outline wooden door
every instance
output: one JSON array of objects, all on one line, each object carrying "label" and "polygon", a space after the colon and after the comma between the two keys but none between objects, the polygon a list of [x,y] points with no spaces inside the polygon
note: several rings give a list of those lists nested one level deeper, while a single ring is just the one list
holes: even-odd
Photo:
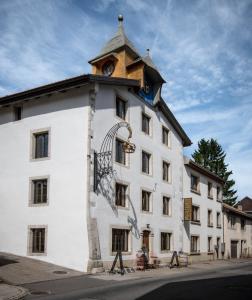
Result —
[{"label": "wooden door", "polygon": [[146,230],[143,231],[142,248],[143,247],[144,247],[148,250],[146,251],[149,251],[149,238],[150,232]]},{"label": "wooden door", "polygon": [[237,241],[231,241],[231,258],[237,258]]}]

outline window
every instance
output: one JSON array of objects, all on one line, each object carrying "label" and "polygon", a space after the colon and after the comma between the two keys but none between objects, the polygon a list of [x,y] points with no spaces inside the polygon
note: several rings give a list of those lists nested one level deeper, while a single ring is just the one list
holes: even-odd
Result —
[{"label": "window", "polygon": [[151,193],[147,191],[144,191],[143,189],[142,194],[142,211],[150,212],[150,201]]},{"label": "window", "polygon": [[222,198],[221,193],[221,189],[218,185],[217,187],[217,200],[221,201],[221,196]]},{"label": "window", "polygon": [[171,233],[163,232],[161,232],[161,251],[167,251],[171,250]]},{"label": "window", "polygon": [[30,250],[30,254],[41,254],[45,253],[45,233],[46,229],[44,228],[31,228],[30,231]]},{"label": "window", "polygon": [[231,229],[235,229],[236,225],[235,227],[236,223],[236,217],[233,215],[229,215],[228,220],[229,224]]},{"label": "window", "polygon": [[124,252],[128,252],[129,250],[129,234],[130,230],[128,229],[119,229],[113,228],[112,231],[112,252],[117,252],[118,250]]},{"label": "window", "polygon": [[163,215],[167,215],[170,216],[170,198],[165,196],[163,196]]},{"label": "window", "polygon": [[169,178],[170,177],[169,174],[170,164],[164,161],[163,162],[163,180],[168,182],[170,181]]},{"label": "window", "polygon": [[199,252],[199,236],[191,236],[191,253],[195,253]]},{"label": "window", "polygon": [[127,189],[127,185],[123,185],[123,184],[116,183],[116,196],[115,203],[117,206],[126,207],[126,199]]},{"label": "window", "polygon": [[208,222],[207,220],[208,224],[207,222],[208,226],[209,227],[213,227],[212,216],[212,210],[208,210],[208,220],[207,218]]},{"label": "window", "polygon": [[216,216],[217,222],[217,227],[220,228],[221,226],[221,216],[220,212],[217,212]]},{"label": "window", "polygon": [[212,252],[213,251],[212,246],[212,237],[209,236],[208,239],[208,252]]},{"label": "window", "polygon": [[147,134],[150,135],[150,117],[143,113],[142,114],[142,131]]},{"label": "window", "polygon": [[241,230],[245,230],[246,222],[246,220],[242,218],[241,219]]},{"label": "window", "polygon": [[151,154],[148,153],[144,151],[142,151],[142,172],[148,174],[150,174],[150,162]]},{"label": "window", "polygon": [[126,101],[122,100],[121,98],[117,97],[116,100],[116,115],[122,119],[125,120],[126,118]]},{"label": "window", "polygon": [[199,208],[198,206],[194,206],[193,204],[192,209],[192,221],[194,222],[198,222],[199,224],[200,220],[199,212]]},{"label": "window", "polygon": [[191,190],[197,192],[199,192],[199,177],[192,175],[191,176]]},{"label": "window", "polygon": [[123,149],[123,145],[124,143],[123,141],[116,138],[116,155],[115,159],[118,163],[126,165],[126,154]]},{"label": "window", "polygon": [[162,129],[162,143],[167,146],[170,146],[169,139],[169,130],[163,126]]},{"label": "window", "polygon": [[35,159],[48,157],[48,143],[49,133],[47,130],[46,132],[42,132],[36,133],[33,134],[33,154],[33,158],[35,158]]},{"label": "window", "polygon": [[47,203],[48,193],[48,180],[46,179],[40,179],[36,180],[32,180],[32,204],[40,204]]},{"label": "window", "polygon": [[21,106],[17,106],[15,107],[14,108],[14,121],[17,121],[22,119],[22,108]]},{"label": "window", "polygon": [[209,198],[213,198],[212,189],[213,186],[211,182],[208,182],[208,196]]}]

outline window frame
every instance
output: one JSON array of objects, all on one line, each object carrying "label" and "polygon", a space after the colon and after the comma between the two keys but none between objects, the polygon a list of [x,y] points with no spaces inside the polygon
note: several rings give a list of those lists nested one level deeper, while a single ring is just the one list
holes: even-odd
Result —
[{"label": "window frame", "polygon": [[207,209],[207,226],[209,227],[213,227],[213,213],[212,209]]},{"label": "window frame", "polygon": [[[152,214],[153,209],[152,200],[153,195],[151,190],[145,188],[141,188],[141,212],[147,214]],[[143,207],[143,193],[147,193],[148,195],[148,210],[145,210]]]},{"label": "window frame", "polygon": [[[151,153],[146,150],[142,149],[141,152],[141,173],[148,176],[152,176],[153,175],[152,172],[152,153]],[[143,163],[143,154],[146,154],[148,157],[148,172],[145,172],[143,169],[144,164]]]},{"label": "window frame", "polygon": [[213,249],[213,237],[212,236],[208,236],[207,239],[207,250],[208,254],[212,254],[214,250]]},{"label": "window frame", "polygon": [[[47,242],[48,230],[48,226],[46,225],[28,225],[28,242],[27,255],[30,256],[46,256],[47,254]],[[42,252],[33,252],[33,230],[40,230],[38,229],[43,229],[44,231],[44,251]]]},{"label": "window frame", "polygon": [[[171,163],[168,161],[163,159],[162,162],[162,178],[163,182],[170,183],[171,183]],[[168,176],[167,180],[166,180],[165,176],[166,177],[164,173],[164,166],[167,165],[168,165],[167,176]]]},{"label": "window frame", "polygon": [[[115,96],[115,116],[121,120],[126,121],[128,120],[128,101],[124,99],[124,98],[117,94]],[[124,102],[125,114],[124,116],[126,117],[123,118],[117,114],[118,110],[117,109],[117,104],[120,100],[123,104]]]},{"label": "window frame", "polygon": [[[200,176],[197,175],[193,173],[191,173],[190,176],[190,184],[191,192],[195,193],[200,195]],[[195,190],[193,187],[192,180],[192,178],[196,178],[197,182],[197,186]]]},{"label": "window frame", "polygon": [[221,228],[222,227],[221,222],[221,212],[217,211],[219,212],[216,212],[216,226],[217,228]]},{"label": "window frame", "polygon": [[21,105],[17,105],[13,106],[13,120],[14,122],[21,121],[23,118],[23,106]]},{"label": "window frame", "polygon": [[[167,231],[161,230],[160,233],[160,252],[163,253],[171,252],[173,248],[173,244],[172,246],[173,240],[173,233],[169,231]],[[165,247],[164,249],[163,245],[164,245],[162,238],[163,235],[166,235],[166,238],[168,235],[168,248]]]},{"label": "window frame", "polygon": [[[44,206],[48,206],[49,204],[49,198],[50,180],[50,176],[48,175],[44,175],[46,176],[42,176],[30,177],[29,180],[29,206],[36,207]],[[46,180],[47,182],[47,195],[46,197],[47,201],[46,202],[36,203],[34,201],[34,181],[39,181],[42,180]]]},{"label": "window frame", "polygon": [[113,229],[116,230],[127,230],[128,232],[128,239],[127,243],[128,247],[128,251],[122,251],[122,254],[125,255],[131,255],[132,253],[132,235],[131,228],[129,226],[111,225],[110,228],[110,252],[111,256],[114,256],[116,253],[116,251],[113,251]]},{"label": "window frame", "polygon": [[[166,127],[166,126],[162,125],[162,144],[167,147],[170,148],[171,148],[170,133],[171,135],[170,131],[171,130]],[[167,143],[164,142],[164,132],[167,132]]]},{"label": "window frame", "polygon": [[[115,204],[118,208],[123,209],[128,209],[128,204],[129,188],[129,184],[125,182],[120,181],[116,181],[115,184]],[[124,196],[125,196],[124,202],[125,206],[117,204],[117,187],[118,185],[122,186],[126,188]]]},{"label": "window frame", "polygon": [[[190,254],[200,254],[200,237],[201,236],[197,235],[192,234],[190,237]],[[196,250],[194,249],[195,247],[191,247],[193,246],[192,239],[194,239],[195,237],[196,241]]]},{"label": "window frame", "polygon": [[[192,218],[191,222],[194,224],[201,225],[200,216],[200,206],[193,204],[192,205],[192,215],[191,220]],[[194,218],[194,208],[197,209],[196,214],[196,221]]]},{"label": "window frame", "polygon": [[[31,134],[30,132],[31,137],[30,140],[31,140],[30,161],[40,161],[47,160],[51,159],[51,128],[49,127],[45,128],[44,128],[33,130],[31,130]],[[44,134],[47,133],[48,135],[48,141],[47,152],[47,156],[41,157],[36,158],[36,136],[41,135],[39,134]]]},{"label": "window frame", "polygon": [[[208,198],[212,200],[213,198],[213,183],[210,181],[208,181],[207,184],[207,194]],[[209,188],[209,184],[210,186],[210,191]]]},{"label": "window frame", "polygon": [[[144,112],[142,112],[141,115],[141,130],[144,134],[148,136],[152,136],[152,131],[151,120],[152,120],[151,116]],[[144,127],[144,120],[147,120],[147,129],[145,132]]]},{"label": "window frame", "polygon": [[[162,215],[166,217],[171,217],[172,215],[172,210],[171,205],[172,207],[171,202],[171,197],[168,195],[164,195],[163,193],[162,198]],[[164,211],[164,200],[165,198],[168,199],[168,214],[165,214]]]},{"label": "window frame", "polygon": [[121,138],[117,136],[116,136],[115,140],[115,144],[114,148],[115,146],[114,162],[120,165],[120,166],[124,166],[127,167],[128,165],[128,160],[129,158],[127,153],[123,151],[123,147],[122,150],[122,156],[124,157],[123,162],[117,161],[117,143],[120,142],[123,146],[123,143],[126,141]]}]

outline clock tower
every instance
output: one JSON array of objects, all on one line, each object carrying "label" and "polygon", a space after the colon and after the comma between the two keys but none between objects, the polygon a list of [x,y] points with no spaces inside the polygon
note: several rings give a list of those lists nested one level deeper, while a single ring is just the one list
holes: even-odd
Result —
[{"label": "clock tower", "polygon": [[123,26],[123,16],[119,14],[118,19],[119,23],[118,30],[115,36],[106,43],[99,55],[89,61],[92,66],[92,74],[115,77],[139,80],[140,84],[139,96],[143,98],[150,104],[155,104],[160,100],[162,84],[165,82],[152,60],[149,53],[149,49],[147,49],[147,53],[145,56],[141,56],[126,35]]}]

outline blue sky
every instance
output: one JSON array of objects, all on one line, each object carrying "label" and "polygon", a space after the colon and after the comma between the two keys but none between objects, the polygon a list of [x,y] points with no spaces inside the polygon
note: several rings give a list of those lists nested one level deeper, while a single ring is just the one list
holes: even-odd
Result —
[{"label": "blue sky", "polygon": [[185,154],[190,155],[201,138],[216,138],[227,153],[227,161],[234,174],[239,197],[252,196],[252,73],[252,0],[233,1],[229,0],[190,0],[157,1],[127,0],[123,1],[109,0],[76,1],[72,0],[52,1],[0,0],[0,96],[27,89],[91,71],[88,60],[98,54],[102,46],[117,31],[117,15],[121,12],[124,16],[124,27],[128,36],[142,54],[150,47],[152,58],[167,82],[163,89],[163,97],[194,143],[192,147],[185,149]]}]

